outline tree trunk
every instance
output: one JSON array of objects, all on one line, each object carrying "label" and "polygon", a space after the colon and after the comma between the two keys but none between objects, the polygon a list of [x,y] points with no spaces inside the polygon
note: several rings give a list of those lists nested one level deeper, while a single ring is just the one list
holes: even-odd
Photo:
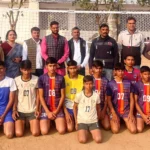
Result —
[{"label": "tree trunk", "polygon": [[11,24],[10,27],[11,30],[16,30],[16,25],[15,24]]},{"label": "tree trunk", "polygon": [[118,15],[114,14],[109,14],[107,22],[109,26],[109,31],[110,29],[109,35],[116,40],[117,40],[117,32],[118,34],[117,29]]}]

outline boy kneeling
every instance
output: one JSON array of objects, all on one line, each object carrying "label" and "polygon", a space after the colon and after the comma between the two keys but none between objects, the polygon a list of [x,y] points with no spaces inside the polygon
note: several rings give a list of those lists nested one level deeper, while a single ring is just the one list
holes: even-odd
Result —
[{"label": "boy kneeling", "polygon": [[150,68],[147,66],[142,66],[140,70],[141,77],[141,81],[138,81],[135,85],[135,101],[137,112],[136,116],[137,124],[137,130],[138,132],[142,132],[144,128],[144,124],[150,125]]},{"label": "boy kneeling", "polygon": [[4,134],[5,134],[7,138],[12,138],[14,135],[14,121],[12,117],[12,108],[14,101],[15,94],[16,88],[15,82],[14,79],[10,78],[5,75],[6,73],[5,63],[2,61],[0,61],[0,125],[3,125],[4,129]]},{"label": "boy kneeling", "polygon": [[98,121],[98,117],[100,112],[100,99],[99,95],[95,92],[93,90],[93,77],[89,76],[85,76],[83,80],[84,88],[85,89],[81,92],[76,94],[76,96],[74,102],[74,108],[73,108],[75,120],[76,126],[76,130],[78,130],[78,139],[80,143],[86,143],[88,138],[88,131],[90,131],[95,142],[100,143],[102,139],[101,132]]},{"label": "boy kneeling", "polygon": [[38,77],[35,76],[31,74],[31,68],[32,68],[30,60],[25,60],[21,62],[20,70],[22,74],[22,75],[15,78],[16,86],[17,84],[17,89],[14,106],[13,107],[13,118],[15,121],[15,132],[17,137],[22,137],[24,133],[25,127],[25,121],[28,120],[29,120],[30,125],[30,129],[33,136],[37,136],[40,135],[40,130],[38,117],[39,117],[39,105],[38,86]]},{"label": "boy kneeling", "polygon": [[64,77],[56,73],[57,65],[57,61],[55,58],[51,57],[49,57],[46,61],[46,67],[48,71],[49,72],[45,74],[41,76],[40,76],[38,84],[39,88],[40,101],[42,106],[42,111],[40,119],[40,127],[42,135],[44,135],[48,134],[50,127],[51,121],[54,120],[55,122],[57,131],[61,134],[64,134],[66,131],[66,124],[63,109],[63,105],[65,97],[65,82]]},{"label": "boy kneeling", "polygon": [[83,87],[83,78],[84,76],[78,74],[77,62],[73,60],[70,60],[67,64],[68,75],[65,76],[65,82],[66,86],[65,91],[65,96],[66,94],[65,98],[64,111],[66,120],[67,128],[68,131],[71,132],[74,130],[75,126],[74,118],[73,114],[73,110],[74,100],[76,94],[82,91]]},{"label": "boy kneeling", "polygon": [[107,88],[108,103],[110,110],[110,119],[111,129],[113,133],[118,133],[120,129],[120,120],[123,119],[128,129],[131,133],[136,133],[136,123],[135,118],[133,114],[134,106],[134,90],[132,85],[130,81],[126,80],[123,79],[124,71],[124,65],[119,63],[117,64],[116,64],[114,69],[115,71],[115,79],[109,82]]}]

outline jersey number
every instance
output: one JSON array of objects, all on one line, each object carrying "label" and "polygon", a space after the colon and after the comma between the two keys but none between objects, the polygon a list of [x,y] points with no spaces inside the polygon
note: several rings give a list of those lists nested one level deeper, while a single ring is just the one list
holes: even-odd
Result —
[{"label": "jersey number", "polygon": [[70,93],[72,94],[76,94],[76,90],[77,92],[76,88],[71,88]]},{"label": "jersey number", "polygon": [[100,91],[99,90],[95,90],[96,93],[100,95]]},{"label": "jersey number", "polygon": [[124,93],[118,93],[117,98],[119,100],[124,100]]},{"label": "jersey number", "polygon": [[55,96],[55,90],[49,90],[49,96]]},{"label": "jersey number", "polygon": [[29,90],[24,90],[24,96],[29,96]]},{"label": "jersey number", "polygon": [[150,102],[150,96],[148,95],[143,95],[143,101],[145,102],[147,102],[145,101]]},{"label": "jersey number", "polygon": [[90,106],[86,106],[85,112],[89,112],[90,110]]}]

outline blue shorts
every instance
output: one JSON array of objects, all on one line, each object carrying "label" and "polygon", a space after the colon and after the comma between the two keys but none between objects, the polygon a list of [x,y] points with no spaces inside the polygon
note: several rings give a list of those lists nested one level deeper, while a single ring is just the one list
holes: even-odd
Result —
[{"label": "blue shorts", "polygon": [[[129,110],[125,112],[123,113],[125,114],[120,114],[119,112],[115,111],[119,119],[127,118],[129,114]],[[112,119],[112,114],[110,114],[110,119]]]},{"label": "blue shorts", "polygon": [[73,109],[71,109],[67,108],[68,111],[70,115],[74,116]]},{"label": "blue shorts", "polygon": [[[46,113],[44,109],[42,109],[42,112],[40,118],[41,120],[45,119],[48,120],[47,114]],[[64,114],[63,109],[60,109],[59,113],[56,115],[56,118],[64,118]]]},{"label": "blue shorts", "polygon": [[140,118],[143,119],[141,115],[137,112],[136,114],[136,118]]},{"label": "blue shorts", "polygon": [[[12,109],[10,109],[6,115],[4,119],[4,122],[2,123],[10,122],[14,122],[13,118],[12,117]],[[6,107],[4,108],[0,108],[0,117],[4,112]]]}]

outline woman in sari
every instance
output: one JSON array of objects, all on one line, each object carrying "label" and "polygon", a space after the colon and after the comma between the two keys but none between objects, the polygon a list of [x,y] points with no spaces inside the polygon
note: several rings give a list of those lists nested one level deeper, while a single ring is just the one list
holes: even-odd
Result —
[{"label": "woman in sari", "polygon": [[2,45],[1,46],[4,52],[6,67],[7,68],[6,72],[6,76],[13,78],[14,78],[19,75],[20,75],[20,63],[22,60],[22,52],[23,48],[22,45],[19,44],[15,42],[15,41],[17,37],[17,35],[15,31],[13,30],[9,30],[6,35],[6,42],[2,43]]}]

